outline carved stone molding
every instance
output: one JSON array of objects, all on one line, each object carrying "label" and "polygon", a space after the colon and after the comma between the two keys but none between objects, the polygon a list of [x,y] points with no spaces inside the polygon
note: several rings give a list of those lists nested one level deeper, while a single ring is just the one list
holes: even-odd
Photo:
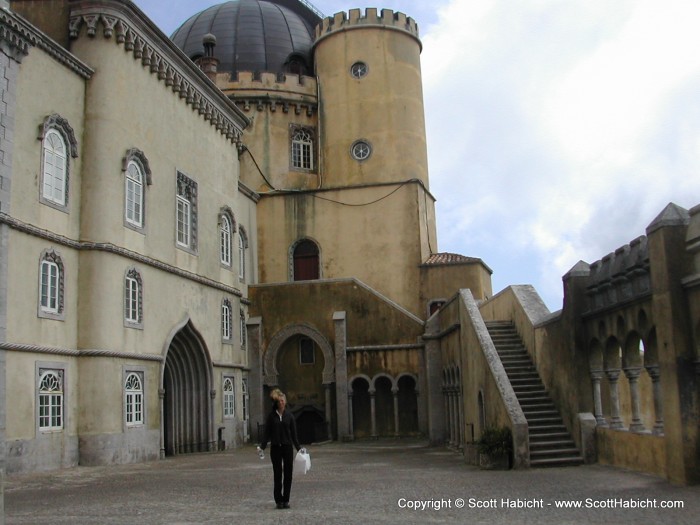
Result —
[{"label": "carved stone molding", "polygon": [[39,47],[54,59],[84,78],[89,79],[94,71],[56,43],[46,37],[23,19],[9,11],[0,9],[0,41],[13,59],[19,62],[28,54],[31,47]]},{"label": "carved stone molding", "polygon": [[71,14],[69,26],[69,35],[71,39],[78,39],[84,26],[87,37],[94,38],[101,32],[104,39],[112,39],[118,45],[123,45],[125,51],[129,53],[146,68],[190,106],[231,142],[238,144],[241,140],[242,129],[248,124],[248,120],[236,106],[224,96],[199,68],[154,27],[143,20],[139,22],[128,6],[118,2],[108,2],[98,6],[85,1],[84,7],[77,3]]}]

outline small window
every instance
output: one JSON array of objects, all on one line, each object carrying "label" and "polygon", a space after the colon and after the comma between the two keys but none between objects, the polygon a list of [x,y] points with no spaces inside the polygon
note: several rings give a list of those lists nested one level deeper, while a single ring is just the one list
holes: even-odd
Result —
[{"label": "small window", "polygon": [[350,72],[352,77],[357,79],[361,79],[365,77],[368,73],[368,67],[366,63],[359,61],[351,65]]},{"label": "small window", "polygon": [[135,372],[127,373],[124,388],[125,412],[126,426],[131,427],[143,425],[144,421],[144,412],[143,397],[144,391],[142,378],[140,374]]},{"label": "small window", "polygon": [[126,197],[125,208],[126,222],[138,228],[143,227],[143,183],[144,179],[141,169],[134,161],[128,163],[125,182],[126,186],[125,191]]},{"label": "small window", "polygon": [[194,252],[197,247],[197,183],[178,171],[177,176],[176,215],[176,237],[177,245]]},{"label": "small window", "polygon": [[223,385],[223,404],[224,418],[231,418],[235,417],[235,399],[234,378],[230,377],[225,377]]},{"label": "small window", "polygon": [[306,128],[298,128],[293,131],[292,140],[292,164],[293,168],[308,170],[313,170],[313,136],[311,131]]},{"label": "small window", "polygon": [[58,313],[59,303],[58,295],[59,281],[59,266],[54,262],[46,260],[41,263],[41,307],[44,311],[52,313]]},{"label": "small window", "polygon": [[78,158],[78,146],[74,131],[66,119],[57,114],[53,114],[46,117],[39,127],[38,138],[41,142],[41,162],[39,192],[40,202],[63,211],[67,211],[69,200],[70,158]]},{"label": "small window", "polygon": [[241,307],[239,318],[240,319],[239,323],[240,343],[241,347],[245,347],[246,345],[247,332],[246,331],[246,317],[245,310]]},{"label": "small window", "polygon": [[232,309],[230,300],[225,299],[222,303],[221,312],[221,316],[222,338],[225,341],[230,341],[232,338]]},{"label": "small window", "polygon": [[359,140],[352,144],[351,150],[351,154],[354,159],[359,161],[363,161],[369,158],[372,152],[371,145],[370,147],[369,143],[363,140]]},{"label": "small window", "polygon": [[126,324],[141,324],[143,312],[142,303],[142,279],[138,271],[134,269],[129,269],[126,275],[125,282],[125,300],[124,304],[125,320]]},{"label": "small window", "polygon": [[63,289],[64,291],[64,273],[63,264],[60,256],[52,250],[44,253],[40,261],[39,276],[39,316],[48,318],[61,319],[63,314],[64,304]]},{"label": "small window", "polygon": [[243,417],[243,421],[248,421],[249,417],[249,402],[248,385],[248,381],[244,378],[242,381],[242,395]]},{"label": "small window", "polygon": [[39,429],[42,431],[55,431],[63,429],[63,401],[64,397],[63,382],[63,370],[40,370],[39,383]]},{"label": "small window", "polygon": [[305,365],[312,365],[315,363],[315,359],[314,344],[312,340],[308,338],[301,338],[299,342],[299,360],[300,364]]},{"label": "small window", "polygon": [[49,129],[44,136],[43,145],[43,187],[42,194],[43,198],[60,206],[66,206],[67,175],[68,161],[67,149],[65,141],[60,133],[54,129]]},{"label": "small window", "polygon": [[246,278],[247,264],[246,265],[247,258],[247,253],[248,241],[247,234],[245,230],[242,226],[239,226],[239,236],[238,240],[239,252],[239,280],[244,283]]},{"label": "small window", "polygon": [[227,213],[222,213],[220,217],[220,260],[221,264],[230,267],[232,262],[231,252],[232,250],[231,246],[232,242],[232,222]]}]

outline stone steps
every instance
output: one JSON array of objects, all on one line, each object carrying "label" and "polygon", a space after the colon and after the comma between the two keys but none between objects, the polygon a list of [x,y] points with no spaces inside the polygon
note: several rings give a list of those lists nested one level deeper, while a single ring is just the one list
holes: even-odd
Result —
[{"label": "stone steps", "polygon": [[582,457],[552,400],[549,396],[533,363],[512,323],[494,321],[485,323],[528,423],[530,450],[530,467],[551,467],[580,465],[584,462]]}]

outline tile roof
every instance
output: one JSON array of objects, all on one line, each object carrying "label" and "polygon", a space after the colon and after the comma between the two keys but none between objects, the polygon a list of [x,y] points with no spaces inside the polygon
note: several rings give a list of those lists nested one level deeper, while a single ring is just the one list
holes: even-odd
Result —
[{"label": "tile roof", "polygon": [[422,265],[448,265],[457,264],[478,263],[482,263],[481,259],[472,257],[469,257],[458,254],[445,252],[441,253],[436,253],[431,255]]}]

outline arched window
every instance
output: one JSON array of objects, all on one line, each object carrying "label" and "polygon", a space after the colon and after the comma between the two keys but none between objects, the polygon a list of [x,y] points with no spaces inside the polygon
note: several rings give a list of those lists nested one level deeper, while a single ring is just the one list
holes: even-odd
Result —
[{"label": "arched window", "polygon": [[222,339],[226,341],[230,341],[232,337],[232,312],[231,303],[229,299],[224,299],[222,303],[221,312]]},{"label": "arched window", "polygon": [[232,232],[233,228],[231,219],[227,213],[222,213],[220,217],[220,263],[230,267],[232,263],[232,258],[231,254],[232,250]]},{"label": "arched window", "polygon": [[140,229],[143,225],[143,182],[144,180],[141,168],[136,162],[130,161],[127,166],[125,182],[125,218],[128,223]]},{"label": "arched window", "polygon": [[126,153],[122,160],[122,170],[125,174],[124,182],[125,186],[125,206],[124,210],[125,225],[133,229],[142,230],[145,223],[146,187],[152,183],[150,166],[148,160],[143,152],[136,148],[130,148]]},{"label": "arched window", "polygon": [[223,402],[224,418],[233,418],[235,415],[235,400],[234,379],[231,377],[225,377],[223,385]]},{"label": "arched window", "polygon": [[247,234],[245,230],[242,226],[239,226],[239,237],[238,241],[239,251],[239,279],[242,283],[246,280],[247,262],[247,257],[248,239]]},{"label": "arched window", "polygon": [[125,418],[126,426],[131,427],[144,424],[143,409],[143,383],[140,374],[132,372],[127,374],[124,386],[125,404]]},{"label": "arched window", "polygon": [[125,322],[130,325],[137,324],[141,324],[143,320],[142,295],[142,279],[138,271],[132,268],[128,270],[125,279],[125,299],[124,308]]},{"label": "arched window", "polygon": [[[242,381],[242,391],[243,417],[243,421],[247,422],[249,418],[249,409],[248,411],[249,403],[248,385],[246,377]],[[243,432],[247,432],[247,425],[244,425],[245,431]]]},{"label": "arched window", "polygon": [[306,239],[299,242],[295,247],[293,253],[293,281],[310,280],[320,279],[319,250],[317,244],[310,240]]},{"label": "arched window", "polygon": [[292,137],[292,150],[291,155],[293,168],[308,170],[313,170],[313,136],[311,130],[304,128],[297,128],[293,130]]},{"label": "arched window", "polygon": [[39,276],[39,316],[56,319],[62,318],[64,307],[64,273],[63,264],[60,256],[52,250],[43,253],[40,263]]},{"label": "arched window", "polygon": [[42,196],[46,200],[62,206],[66,205],[67,174],[68,162],[67,147],[64,139],[60,133],[55,129],[48,129],[45,134],[43,141],[43,185]]},{"label": "arched window", "polygon": [[61,430],[63,427],[63,372],[60,370],[40,370],[39,383],[39,429],[43,431],[50,431]]},{"label": "arched window", "polygon": [[66,210],[69,198],[69,186],[70,158],[78,157],[78,147],[76,138],[73,130],[66,119],[57,114],[53,114],[46,117],[39,127],[38,139],[42,142],[41,155],[41,166],[40,199],[43,203]]}]

